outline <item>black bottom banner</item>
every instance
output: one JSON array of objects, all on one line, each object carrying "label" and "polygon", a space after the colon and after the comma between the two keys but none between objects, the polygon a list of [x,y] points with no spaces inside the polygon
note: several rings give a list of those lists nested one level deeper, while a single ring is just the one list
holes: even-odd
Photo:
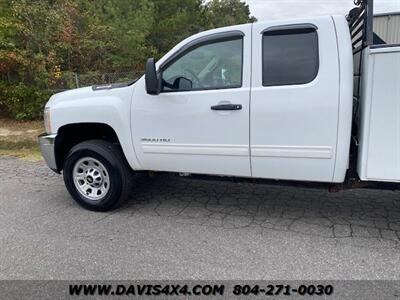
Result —
[{"label": "black bottom banner", "polygon": [[326,281],[204,281],[150,281],[146,280],[140,281],[92,281],[36,281],[0,281],[0,299],[126,299],[290,299],[398,299],[400,295],[400,281],[342,281],[338,280]]}]

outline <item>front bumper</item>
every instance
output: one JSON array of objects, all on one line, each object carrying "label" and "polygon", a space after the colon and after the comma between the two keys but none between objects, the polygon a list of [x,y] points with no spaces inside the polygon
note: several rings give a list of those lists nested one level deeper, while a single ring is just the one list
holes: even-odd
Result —
[{"label": "front bumper", "polygon": [[42,155],[50,169],[58,173],[58,171],[55,154],[55,144],[56,134],[53,134],[49,135],[45,133],[44,133],[40,135],[39,135],[38,139]]}]

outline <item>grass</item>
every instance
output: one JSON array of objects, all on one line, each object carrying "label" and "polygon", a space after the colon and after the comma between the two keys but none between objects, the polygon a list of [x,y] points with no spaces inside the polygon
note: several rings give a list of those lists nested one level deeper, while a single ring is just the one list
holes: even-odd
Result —
[{"label": "grass", "polygon": [[38,161],[42,159],[37,141],[37,136],[44,131],[43,122],[41,121],[18,121],[4,118],[0,118],[0,156],[7,156],[16,157],[32,161]]}]

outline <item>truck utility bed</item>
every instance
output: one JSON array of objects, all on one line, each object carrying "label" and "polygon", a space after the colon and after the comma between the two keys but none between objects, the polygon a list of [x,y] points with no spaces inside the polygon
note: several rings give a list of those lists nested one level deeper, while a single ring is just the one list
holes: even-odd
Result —
[{"label": "truck utility bed", "polygon": [[400,181],[400,45],[377,45],[375,46],[370,46],[363,50],[361,85],[360,86],[360,104],[358,173],[361,180],[392,181]]},{"label": "truck utility bed", "polygon": [[[373,15],[373,0],[357,0],[358,7],[353,9],[347,17],[349,23],[353,47],[354,63],[354,114],[353,137],[358,146],[357,170],[360,180],[400,182],[400,44],[389,44],[380,36],[374,32]],[[389,32],[400,31],[400,28],[387,28]],[[397,27],[399,23],[393,22],[391,26]],[[381,32],[377,26],[377,32]]]}]

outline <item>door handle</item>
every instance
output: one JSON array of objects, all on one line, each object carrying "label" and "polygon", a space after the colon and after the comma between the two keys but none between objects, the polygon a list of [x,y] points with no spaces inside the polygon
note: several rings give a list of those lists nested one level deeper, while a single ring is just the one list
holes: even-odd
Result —
[{"label": "door handle", "polygon": [[211,110],[221,111],[232,110],[240,110],[242,109],[242,105],[240,104],[218,104],[220,105],[211,106]]}]

